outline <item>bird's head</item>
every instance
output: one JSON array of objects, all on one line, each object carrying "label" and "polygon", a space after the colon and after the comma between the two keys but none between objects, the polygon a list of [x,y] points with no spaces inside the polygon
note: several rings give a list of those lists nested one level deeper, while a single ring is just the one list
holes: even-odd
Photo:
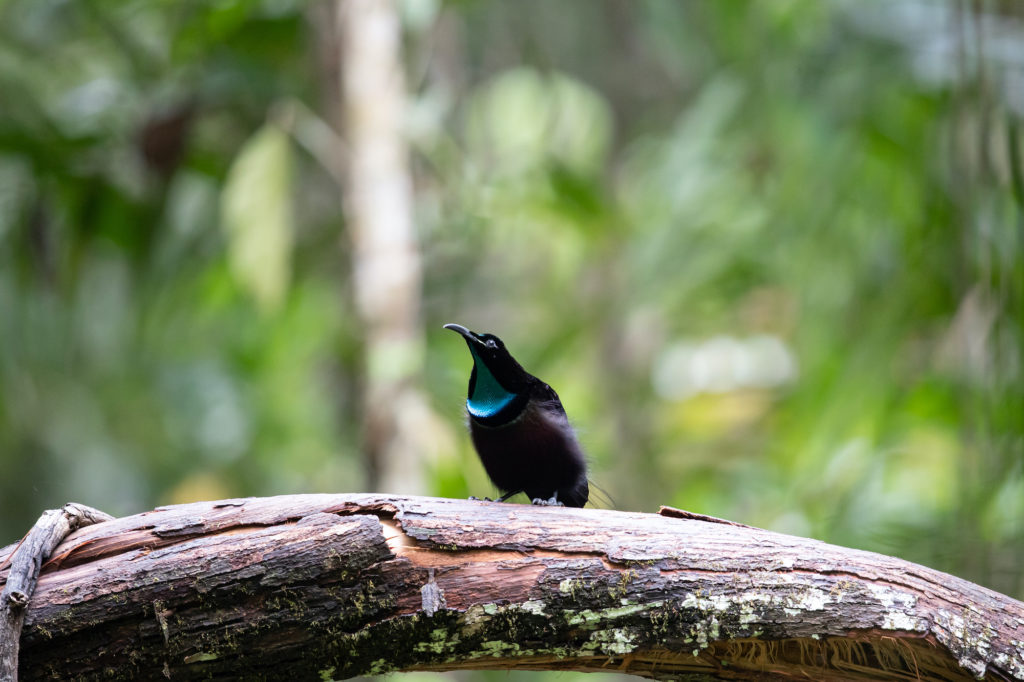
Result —
[{"label": "bird's head", "polygon": [[479,417],[491,416],[505,407],[516,397],[525,393],[532,378],[512,356],[498,337],[489,333],[477,333],[457,324],[447,324],[443,327],[459,333],[465,340],[474,360],[474,368],[470,378],[467,405],[471,415]]}]

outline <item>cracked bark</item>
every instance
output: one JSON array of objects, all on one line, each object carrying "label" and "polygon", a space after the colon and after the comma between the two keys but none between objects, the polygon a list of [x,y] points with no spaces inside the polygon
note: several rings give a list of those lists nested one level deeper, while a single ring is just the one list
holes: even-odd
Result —
[{"label": "cracked bark", "polygon": [[21,679],[171,678],[337,679],[391,671],[513,668],[628,672],[657,678],[746,679],[798,675],[816,679],[1024,679],[1024,604],[969,582],[897,559],[672,511],[659,515],[380,495],[301,495],[201,503],[164,508],[78,530],[57,548],[27,609],[21,656]]},{"label": "cracked bark", "polygon": [[77,503],[69,503],[60,509],[49,510],[43,513],[26,536],[9,551],[0,553],[0,571],[6,570],[5,584],[0,594],[0,682],[12,682],[17,679],[20,635],[24,624],[25,612],[35,589],[43,562],[50,557],[55,547],[77,528],[113,519],[105,513]]}]

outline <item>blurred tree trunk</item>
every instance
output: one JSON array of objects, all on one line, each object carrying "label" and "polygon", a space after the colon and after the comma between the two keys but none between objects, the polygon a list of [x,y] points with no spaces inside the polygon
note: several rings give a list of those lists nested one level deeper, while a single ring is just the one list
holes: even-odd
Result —
[{"label": "blurred tree trunk", "polygon": [[365,428],[364,443],[369,460],[370,488],[395,492],[424,493],[423,467],[424,449],[416,427],[428,407],[419,387],[425,344],[420,321],[421,285],[421,260],[413,222],[412,182],[403,125],[406,98],[401,52],[401,27],[395,0],[338,0],[336,4],[336,42],[340,63],[342,136],[344,140],[344,204],[352,253],[353,288],[357,315],[362,327],[364,346],[364,380],[362,402]]},{"label": "blurred tree trunk", "polygon": [[[415,670],[500,669],[613,671],[666,679],[970,680],[1024,680],[1024,604],[958,578],[898,559],[762,530],[666,508],[661,516],[605,510],[550,508],[434,498],[358,495],[297,495],[177,505],[78,529],[55,549],[28,604],[21,644],[20,679],[220,679],[319,680]],[[13,548],[0,549],[0,582],[3,561]]]}]

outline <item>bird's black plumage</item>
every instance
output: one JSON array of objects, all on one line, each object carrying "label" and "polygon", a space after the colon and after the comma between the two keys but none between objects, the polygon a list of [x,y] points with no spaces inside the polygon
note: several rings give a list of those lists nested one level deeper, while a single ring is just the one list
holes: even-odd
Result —
[{"label": "bird's black plumage", "polygon": [[589,494],[585,457],[556,392],[549,385],[525,371],[506,349],[502,341],[492,334],[478,334],[456,324],[448,324],[444,327],[457,332],[464,337],[475,362],[470,376],[467,403],[469,429],[474,446],[490,479],[503,493],[502,500],[522,491],[536,503],[558,503],[579,508],[586,504]]}]

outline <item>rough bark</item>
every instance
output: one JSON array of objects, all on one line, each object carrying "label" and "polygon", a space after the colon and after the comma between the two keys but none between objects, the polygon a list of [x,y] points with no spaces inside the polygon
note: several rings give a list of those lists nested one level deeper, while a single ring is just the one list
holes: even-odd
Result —
[{"label": "rough bark", "polygon": [[517,668],[628,672],[657,678],[756,679],[779,675],[819,679],[949,680],[975,677],[1024,680],[1024,604],[952,576],[893,558],[668,510],[674,516],[427,498],[362,495],[302,495],[200,503],[169,507],[84,528],[69,536],[45,567],[27,613],[22,642],[21,679],[157,678],[336,679],[391,671]]},{"label": "rough bark", "polygon": [[3,590],[0,594],[0,682],[16,681],[19,662],[19,641],[25,618],[25,610],[34,592],[42,565],[51,555],[55,547],[77,528],[113,519],[109,515],[86,506],[69,502],[62,508],[44,512],[28,534],[11,550],[3,553],[0,568],[8,568]]}]

